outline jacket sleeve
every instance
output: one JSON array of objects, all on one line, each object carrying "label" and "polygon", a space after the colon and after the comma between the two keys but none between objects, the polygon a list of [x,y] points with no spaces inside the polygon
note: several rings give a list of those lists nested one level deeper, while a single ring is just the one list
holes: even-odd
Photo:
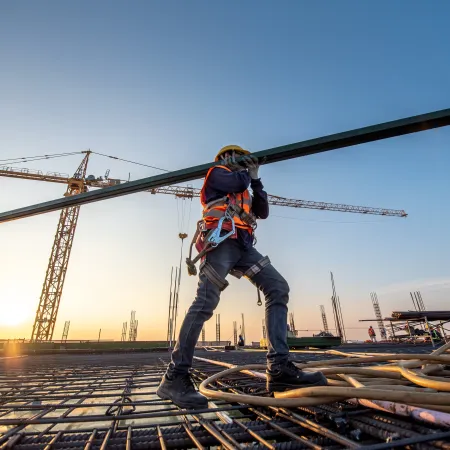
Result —
[{"label": "jacket sleeve", "polygon": [[240,193],[245,191],[249,187],[251,179],[247,171],[229,172],[217,166],[210,174],[207,181],[208,186],[211,190],[220,192],[224,195],[231,193]]},{"label": "jacket sleeve", "polygon": [[252,206],[252,210],[256,217],[260,219],[266,219],[269,215],[269,206],[267,193],[264,191],[264,187],[260,179],[251,180],[251,188],[253,192]]}]

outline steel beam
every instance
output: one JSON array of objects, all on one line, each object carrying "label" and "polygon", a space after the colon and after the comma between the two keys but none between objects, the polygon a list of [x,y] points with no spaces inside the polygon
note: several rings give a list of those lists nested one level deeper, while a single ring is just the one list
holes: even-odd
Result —
[{"label": "steel beam", "polygon": [[[263,164],[267,164],[360,144],[417,132],[450,125],[450,108],[421,115],[406,118],[340,133],[265,150],[253,153]],[[156,188],[194,180],[204,177],[209,169],[219,163],[208,163],[192,167],[142,179],[123,184],[42,203],[6,212],[0,214],[0,223],[6,222],[58,210],[72,206],[80,205]]]}]

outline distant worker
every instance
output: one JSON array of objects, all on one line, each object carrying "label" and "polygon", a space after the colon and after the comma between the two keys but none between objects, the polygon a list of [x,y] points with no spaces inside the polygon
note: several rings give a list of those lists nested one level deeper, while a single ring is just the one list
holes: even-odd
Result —
[{"label": "distant worker", "polygon": [[431,330],[433,340],[439,342],[442,340],[442,336],[438,330],[437,328],[432,328],[432,332]]},{"label": "distant worker", "polygon": [[375,331],[371,325],[368,330],[368,332],[369,336],[372,341],[373,342],[377,342],[376,339],[376,335]]},{"label": "distant worker", "polygon": [[244,339],[242,335],[239,335],[238,340],[238,346],[240,347],[244,347],[245,344]]},{"label": "distant worker", "polygon": [[[236,145],[231,145],[221,149],[214,160],[221,163],[213,167],[207,172],[200,195],[200,200],[203,207],[203,217],[199,224],[193,243],[199,253],[195,259],[187,258],[188,270],[191,275],[196,275],[195,261],[201,259],[199,279],[196,297],[183,321],[170,363],[156,394],[163,399],[169,399],[181,408],[207,408],[207,399],[196,391],[189,374],[196,344],[205,321],[210,319],[219,302],[221,292],[228,286],[227,275],[231,274],[239,278],[246,277],[264,294],[266,303],[265,318],[267,333],[267,388],[269,392],[305,387],[327,385],[327,380],[321,372],[303,372],[290,361],[286,332],[289,292],[288,284],[271,263],[268,257],[264,257],[254,248],[256,219],[266,219],[269,214],[267,194],[258,175],[259,167],[258,160],[247,151]],[[242,161],[235,160],[242,157]]]}]

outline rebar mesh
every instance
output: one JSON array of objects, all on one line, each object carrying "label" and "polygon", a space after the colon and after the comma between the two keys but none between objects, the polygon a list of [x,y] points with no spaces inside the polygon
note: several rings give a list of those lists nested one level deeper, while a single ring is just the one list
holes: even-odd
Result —
[{"label": "rebar mesh", "polygon": [[[169,354],[137,354],[57,356],[36,356],[0,360],[0,447],[24,450],[53,449],[117,449],[174,448],[180,449],[217,447],[231,449],[244,447],[281,449],[320,448],[334,449],[367,447],[372,448],[405,448],[411,440],[417,449],[450,449],[450,432],[431,425],[355,406],[345,402],[292,410],[281,408],[260,408],[222,402],[210,403],[210,410],[182,411],[170,402],[159,399],[155,392],[169,359]],[[216,384],[215,388],[226,391],[265,394],[264,381],[241,374],[234,374]],[[261,352],[216,352],[207,353],[208,358],[238,364],[263,362],[266,356]],[[192,373],[197,384],[222,368],[210,363],[196,361]],[[319,356],[297,353],[297,359],[310,360]]]}]

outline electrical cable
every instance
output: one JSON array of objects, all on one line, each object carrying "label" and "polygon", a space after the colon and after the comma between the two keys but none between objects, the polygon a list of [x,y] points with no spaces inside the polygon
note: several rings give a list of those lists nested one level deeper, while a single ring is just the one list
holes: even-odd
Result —
[{"label": "electrical cable", "polygon": [[[208,398],[259,406],[291,407],[312,406],[350,399],[398,402],[414,406],[419,405],[439,411],[450,411],[450,378],[428,376],[433,372],[441,370],[443,365],[450,365],[450,355],[443,355],[450,347],[450,342],[428,355],[420,354],[389,354],[365,357],[359,357],[348,353],[338,352],[347,359],[315,361],[303,364],[296,364],[298,368],[308,370],[319,368],[329,380],[329,386],[308,387],[275,393],[273,398],[264,396],[241,394],[219,391],[208,386],[222,378],[238,372],[243,372],[259,378],[265,378],[264,374],[254,371],[266,369],[266,365],[254,364],[239,366],[226,365],[228,369],[213,375],[202,382],[199,388],[200,392]],[[394,378],[405,381],[412,385],[403,386],[392,383],[388,386],[382,386],[386,379]],[[342,367],[345,366],[366,363],[394,362],[394,365],[385,364],[366,367]],[[346,385],[334,382],[337,375]],[[413,367],[423,367],[414,372]],[[429,364],[431,370],[426,370]],[[372,379],[372,383],[365,380]]]}]

